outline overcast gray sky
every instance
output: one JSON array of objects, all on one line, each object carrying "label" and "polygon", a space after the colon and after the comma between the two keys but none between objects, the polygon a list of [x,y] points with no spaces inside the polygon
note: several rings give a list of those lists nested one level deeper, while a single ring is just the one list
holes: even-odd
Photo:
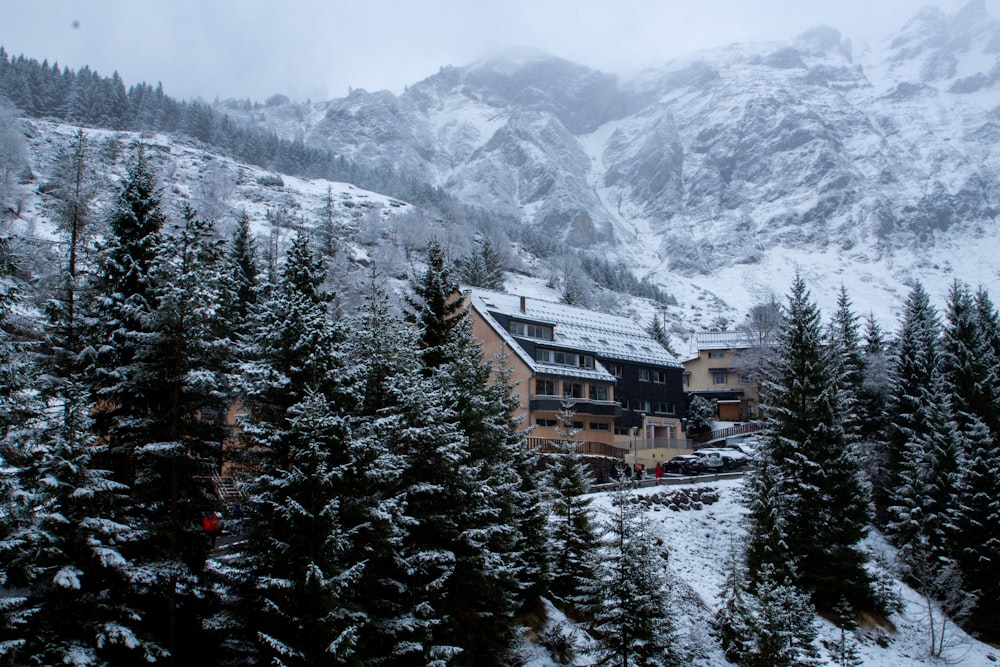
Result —
[{"label": "overcast gray sky", "polygon": [[[608,72],[622,72],[726,43],[790,38],[819,23],[834,26],[858,42],[898,30],[923,4],[935,4],[950,12],[965,3],[960,0],[600,0],[155,0],[0,0],[0,44],[12,55],[19,54],[77,68],[86,64],[106,76],[117,70],[127,86],[141,81],[162,82],[167,93],[178,98],[249,98],[257,102],[279,92],[298,100],[343,97],[350,87],[397,92],[448,65],[466,65],[500,49],[528,46]],[[985,0],[991,15],[1000,17],[1000,0]]]}]

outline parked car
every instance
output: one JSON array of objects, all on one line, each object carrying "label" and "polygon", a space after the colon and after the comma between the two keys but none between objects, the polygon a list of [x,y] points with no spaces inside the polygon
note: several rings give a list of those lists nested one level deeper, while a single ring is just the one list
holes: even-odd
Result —
[{"label": "parked car", "polygon": [[688,475],[696,475],[704,471],[704,466],[700,457],[692,455],[679,455],[672,458],[663,464],[663,472],[670,473]]},{"label": "parked car", "polygon": [[722,472],[725,467],[725,463],[720,453],[716,450],[706,448],[694,451],[694,456],[699,457],[706,472]]},{"label": "parked car", "polygon": [[704,448],[699,450],[694,454],[705,454],[709,455],[717,453],[721,457],[723,464],[723,469],[728,470],[740,470],[744,469],[749,465],[750,459],[745,453],[736,449],[735,448]]}]

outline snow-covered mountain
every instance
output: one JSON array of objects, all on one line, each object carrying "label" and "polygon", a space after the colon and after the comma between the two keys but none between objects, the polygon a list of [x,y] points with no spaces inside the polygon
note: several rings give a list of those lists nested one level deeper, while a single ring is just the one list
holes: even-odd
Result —
[{"label": "snow-covered mountain", "polygon": [[940,296],[955,277],[1000,292],[1000,280],[991,260],[1000,243],[995,222],[1000,198],[1000,22],[987,15],[983,0],[971,0],[952,14],[928,6],[878,44],[856,44],[832,27],[816,27],[785,43],[733,45],[691,56],[625,79],[539,53],[509,53],[464,67],[446,67],[400,94],[354,90],[348,97],[314,104],[273,104],[251,111],[255,120],[290,138],[298,137],[367,165],[387,165],[437,184],[466,201],[515,216],[568,246],[604,252],[671,290],[684,306],[673,318],[703,323],[722,312],[735,320],[749,304],[772,292],[784,294],[795,269],[804,274],[824,306],[844,282],[858,306],[894,323],[900,294],[917,278]]}]

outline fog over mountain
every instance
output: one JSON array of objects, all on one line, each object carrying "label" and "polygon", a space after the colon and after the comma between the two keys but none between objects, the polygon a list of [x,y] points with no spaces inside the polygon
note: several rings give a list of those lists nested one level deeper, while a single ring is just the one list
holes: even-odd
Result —
[{"label": "fog over mountain", "polygon": [[[823,309],[829,312],[843,283],[857,308],[895,328],[902,298],[914,280],[921,280],[939,303],[954,279],[1000,292],[995,256],[1000,243],[996,220],[1000,192],[1000,21],[987,14],[985,0],[972,0],[951,13],[927,6],[880,41],[860,46],[833,27],[818,26],[783,42],[723,46],[627,76],[598,71],[531,49],[511,50],[463,67],[444,67],[400,93],[354,89],[344,98],[302,103],[277,94],[263,103],[224,99],[213,104],[215,114],[231,116],[227,137],[254,143],[231,125],[245,122],[293,143],[298,155],[319,148],[336,157],[335,168],[309,174],[312,184],[289,180],[278,197],[271,177],[251,176],[225,141],[203,102],[162,107],[180,117],[171,125],[138,95],[123,101],[156,121],[150,128],[134,119],[112,128],[177,133],[156,141],[183,144],[191,159],[173,162],[164,148],[165,182],[180,196],[213,190],[210,214],[224,218],[246,208],[259,220],[277,215],[314,225],[326,192],[347,190],[314,176],[343,180],[398,200],[383,220],[414,192],[432,193],[405,210],[423,214],[406,224],[405,259],[392,260],[405,267],[410,250],[448,224],[454,253],[468,252],[473,234],[494,231],[512,270],[511,290],[553,284],[558,292],[582,257],[635,275],[677,300],[664,313],[675,337],[742,318],[750,304],[785,294],[795,272],[802,272]],[[54,150],[64,145],[70,124],[49,138],[50,125],[38,123],[29,131],[34,175],[44,181]],[[589,305],[643,318],[665,306],[604,295]],[[383,233],[358,223],[361,208],[345,208],[351,243]],[[257,166],[281,172],[272,145]],[[141,93],[162,105],[164,91],[148,86]],[[34,209],[26,202],[16,214],[27,220]],[[206,197],[191,195],[192,202],[204,211]],[[126,97],[120,78],[107,83]],[[52,112],[35,109],[31,115],[43,119]]]},{"label": "fog over mountain", "polygon": [[823,302],[845,283],[861,306],[889,316],[902,285],[919,278],[940,293],[954,277],[995,289],[1000,281],[990,259],[997,244],[998,146],[1000,139],[1000,22],[987,15],[983,0],[973,0],[952,14],[928,6],[880,43],[861,49],[833,27],[818,26],[784,43],[735,45],[696,54],[626,79],[533,51],[509,53],[464,67],[446,67],[399,94],[355,90],[344,98],[310,104],[276,103],[237,115],[369,165],[385,165],[430,181],[464,201],[513,216],[566,246],[602,253],[665,286],[707,290],[737,310],[771,289],[781,295],[796,267],[811,279]]}]

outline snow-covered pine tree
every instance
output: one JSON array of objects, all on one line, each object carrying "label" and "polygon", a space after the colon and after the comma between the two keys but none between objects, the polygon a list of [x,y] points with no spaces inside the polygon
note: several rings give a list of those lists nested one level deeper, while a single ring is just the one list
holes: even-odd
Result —
[{"label": "snow-covered pine tree", "polygon": [[206,480],[218,468],[223,422],[212,415],[224,415],[230,396],[226,381],[232,343],[226,338],[220,317],[226,297],[222,261],[222,241],[216,238],[213,224],[199,219],[193,210],[185,207],[182,220],[161,231],[160,240],[147,277],[147,306],[138,319],[139,329],[129,332],[130,362],[119,369],[119,390],[129,394],[134,411],[126,417],[136,475],[131,485],[130,521],[144,536],[121,548],[134,570],[136,603],[144,612],[144,624],[178,660],[206,654],[219,640],[204,633],[204,619],[211,613],[212,587],[203,570],[209,546],[200,526],[201,517],[217,502]]},{"label": "snow-covered pine tree", "polygon": [[752,622],[749,626],[751,647],[737,659],[741,667],[814,667],[821,664],[815,643],[817,632],[814,622],[815,612],[806,593],[801,592],[791,580],[783,576],[768,563],[757,573],[751,612]]},{"label": "snow-covered pine tree", "polygon": [[551,591],[554,596],[578,607],[585,603],[584,590],[591,587],[596,578],[597,552],[598,546],[596,520],[589,496],[592,474],[582,457],[576,451],[577,443],[573,439],[578,430],[572,427],[573,413],[564,407],[558,417],[557,432],[560,436],[557,453],[552,455],[551,478],[552,497],[551,502],[552,524],[553,577]]},{"label": "snow-covered pine tree", "polygon": [[[4,595],[0,610],[0,662],[7,664],[52,664],[90,660],[94,664],[124,664],[148,661],[164,652],[139,626],[140,610],[130,607],[124,596],[132,573],[118,549],[135,536],[120,519],[124,487],[109,481],[107,472],[94,468],[92,458],[103,449],[91,432],[89,392],[80,382],[56,382],[48,405],[32,388],[42,385],[38,374],[47,372],[28,363],[25,339],[18,340],[19,323],[4,320],[15,302],[6,276],[0,277],[0,489],[4,510],[0,515],[0,586],[21,596]],[[53,334],[53,346],[66,349],[67,331],[58,327]]]},{"label": "snow-covered pine tree", "polygon": [[803,278],[796,276],[789,294],[785,320],[778,339],[773,375],[765,383],[765,409],[771,416],[762,446],[775,471],[775,481],[783,497],[782,538],[793,568],[794,583],[821,609],[831,609],[843,595],[856,608],[876,609],[870,578],[864,567],[866,557],[859,546],[870,520],[868,489],[862,477],[860,465],[844,434],[838,359],[832,357],[822,338],[819,310],[811,301]]},{"label": "snow-covered pine tree", "polygon": [[96,320],[96,329],[92,334],[98,346],[93,368],[97,410],[95,426],[98,432],[107,437],[109,445],[109,463],[117,481],[131,486],[135,476],[135,449],[143,442],[141,422],[148,416],[150,396],[137,392],[123,372],[133,361],[136,351],[135,333],[142,331],[143,320],[155,307],[149,274],[152,269],[160,243],[161,230],[166,220],[154,170],[145,145],[139,142],[134,145],[131,160],[108,220],[108,234],[99,250],[99,265],[88,304],[89,315]]},{"label": "snow-covered pine tree", "polygon": [[458,550],[465,528],[473,521],[466,515],[478,506],[474,480],[475,467],[471,465],[467,438],[461,429],[451,401],[432,378],[425,377],[417,365],[410,372],[396,375],[389,387],[396,409],[378,424],[379,436],[403,462],[399,492],[406,506],[402,522],[406,532],[401,549],[396,553],[398,596],[401,605],[394,623],[386,628],[385,647],[390,665],[431,665],[474,664],[461,657],[467,645],[458,624],[468,619],[457,609],[452,593],[452,582],[459,559]]},{"label": "snow-covered pine tree", "polygon": [[629,486],[622,483],[612,495],[613,512],[604,525],[605,534],[602,540],[596,576],[586,591],[592,618],[590,625],[598,641],[595,652],[600,664],[631,666],[671,666],[684,664],[683,651],[678,645],[670,596],[670,584],[667,572],[667,551],[664,541],[644,518],[643,506],[635,502]]},{"label": "snow-covered pine tree", "polygon": [[53,370],[62,373],[68,369],[77,367],[77,354],[82,348],[83,327],[79,321],[78,304],[80,287],[80,274],[84,264],[81,260],[85,253],[85,243],[91,235],[93,202],[98,193],[97,183],[89,137],[80,129],[72,136],[69,146],[58,154],[53,176],[52,205],[55,215],[56,227],[66,247],[59,287],[50,299],[47,310],[57,338],[61,343],[52,356]]},{"label": "snow-covered pine tree", "polygon": [[235,337],[246,335],[249,331],[251,313],[258,299],[258,293],[260,286],[260,271],[256,241],[251,228],[249,216],[245,210],[241,210],[237,223],[231,235],[225,261],[227,277],[231,282],[231,288],[235,294],[234,302],[228,305],[229,328]]},{"label": "snow-covered pine tree", "polygon": [[888,469],[888,406],[890,386],[889,365],[887,346],[880,325],[870,313],[866,320],[863,354],[865,371],[863,376],[857,409],[859,417],[862,461],[871,485],[875,520],[881,525],[885,524],[884,510],[888,505],[888,481],[886,477]]},{"label": "snow-covered pine tree", "polygon": [[[165,656],[164,647],[142,625],[143,610],[132,606],[122,591],[129,589],[134,571],[121,554],[121,545],[129,544],[138,535],[119,519],[128,487],[110,481],[108,472],[93,467],[93,456],[102,450],[84,422],[66,422],[62,410],[21,426],[19,449],[26,454],[19,472],[32,512],[19,533],[5,538],[2,558],[8,579],[4,584],[25,591],[22,622],[12,627],[17,644],[12,645],[6,631],[0,641],[0,663],[13,664],[141,664]],[[67,400],[84,401],[84,396]]]},{"label": "snow-covered pine tree", "polygon": [[480,236],[475,240],[475,246],[470,254],[460,259],[457,263],[457,273],[459,278],[464,284],[496,291],[503,291],[505,283],[504,268],[502,258],[490,239]]},{"label": "snow-covered pine tree", "polygon": [[[891,387],[889,409],[890,426],[885,470],[877,477],[885,482],[884,489],[876,490],[875,498],[891,503],[896,489],[900,484],[899,475],[906,456],[907,444],[923,431],[921,413],[928,397],[923,394],[934,389],[935,377],[939,373],[940,357],[938,342],[941,327],[936,309],[931,305],[928,294],[920,283],[916,283],[907,297],[903,317],[894,347],[890,371]],[[880,521],[889,521],[890,515],[887,507],[881,506],[876,509]]]},{"label": "snow-covered pine tree", "polygon": [[713,618],[713,634],[719,640],[728,661],[740,664],[741,657],[751,652],[756,634],[755,624],[757,620],[753,597],[748,588],[749,584],[743,553],[734,545],[731,549],[726,571],[726,577],[720,596],[720,605]]},{"label": "snow-covered pine tree", "polygon": [[644,330],[652,337],[671,355],[677,356],[677,352],[673,349],[670,338],[664,327],[659,315],[654,314],[649,323]]},{"label": "snow-covered pine tree", "polygon": [[453,329],[463,323],[468,308],[460,296],[458,283],[452,278],[445,254],[437,240],[429,242],[426,253],[427,270],[410,281],[413,294],[406,297],[407,311],[405,315],[406,321],[414,325],[419,333],[423,363],[428,370],[436,368],[448,359],[446,347],[454,342]]},{"label": "snow-covered pine tree", "polygon": [[993,430],[998,423],[997,409],[1000,405],[997,389],[998,379],[997,359],[993,356],[993,348],[984,337],[983,323],[972,295],[967,286],[956,280],[949,292],[946,311],[946,320],[941,339],[941,363],[942,373],[947,385],[954,396],[952,407],[959,426],[964,427],[974,418],[978,418]]},{"label": "snow-covered pine tree", "polygon": [[[908,435],[889,509],[890,518],[887,528],[899,549],[900,559],[912,568],[918,563],[947,565],[954,562],[960,473],[964,465],[965,436],[952,417],[951,396],[940,375],[935,372],[930,385],[919,389],[914,397],[924,403],[907,431],[899,431]],[[932,573],[923,573],[920,578],[927,580],[933,579]]]},{"label": "snow-covered pine tree", "polygon": [[830,354],[834,362],[833,372],[838,376],[841,390],[840,406],[844,429],[849,441],[855,442],[860,438],[861,427],[859,406],[865,371],[865,358],[862,348],[860,330],[857,317],[853,310],[846,288],[842,285],[837,300],[837,308],[832,317],[827,334]]},{"label": "snow-covered pine tree", "polygon": [[302,401],[290,407],[285,436],[288,440],[288,468],[263,477],[253,488],[249,540],[260,543],[246,545],[243,564],[254,591],[249,596],[256,613],[250,616],[259,647],[261,663],[304,667],[321,664],[352,664],[358,635],[367,617],[355,604],[351,591],[363,574],[365,562],[346,557],[352,551],[351,536],[340,521],[342,506],[354,500],[343,492],[348,477],[354,472],[347,445],[351,436],[347,419],[340,409],[319,392],[307,394]]},{"label": "snow-covered pine tree", "polygon": [[366,280],[358,287],[365,299],[348,324],[352,334],[347,341],[347,355],[353,368],[349,376],[355,397],[351,419],[352,468],[345,484],[352,501],[340,503],[341,524],[351,535],[348,558],[366,564],[359,578],[343,596],[365,614],[357,633],[355,663],[361,665],[393,664],[392,658],[402,635],[406,635],[411,612],[407,568],[403,554],[406,550],[407,522],[403,490],[408,474],[405,456],[391,448],[402,410],[395,387],[400,383],[406,384],[412,374],[419,372],[416,332],[392,312],[382,278],[373,262]]},{"label": "snow-covered pine tree", "polygon": [[[997,630],[1000,626],[1000,540],[1000,491],[996,471],[1000,469],[1000,427],[986,415],[982,418],[990,431],[988,440],[973,432],[969,433],[971,445],[961,486],[963,514],[960,533],[963,537],[961,559],[966,580],[970,588],[980,590],[979,602],[969,617],[969,627],[992,641],[997,641]],[[1000,319],[987,292],[981,287],[975,297],[979,330],[985,342],[984,351],[992,360],[991,366],[995,369],[1000,362]],[[997,420],[1000,409],[993,409],[992,417]]]},{"label": "snow-covered pine tree", "polygon": [[440,628],[449,638],[444,641],[463,648],[462,661],[471,664],[501,664],[514,634],[514,615],[523,583],[517,580],[518,570],[507,565],[519,562],[521,541],[515,530],[518,516],[534,502],[521,493],[523,468],[520,464],[522,441],[512,416],[516,407],[506,374],[484,361],[481,345],[474,339],[469,313],[438,244],[429,244],[427,269],[414,282],[412,296],[408,297],[408,321],[417,325],[425,373],[448,399],[464,435],[469,458],[463,462],[469,494],[457,520],[458,535],[451,547],[456,563],[447,584],[446,617]]},{"label": "snow-covered pine tree", "polygon": [[345,478],[353,464],[348,416],[354,409],[345,372],[342,326],[330,313],[332,296],[320,290],[324,277],[321,265],[312,255],[308,236],[302,231],[295,236],[281,272],[281,279],[255,313],[242,377],[241,396],[248,415],[243,423],[245,445],[264,454],[261,473],[248,485],[246,541],[240,556],[242,609],[246,627],[263,658],[276,664],[305,665],[337,659],[352,652],[358,620],[342,601],[343,586],[358,576],[357,564],[344,556],[350,545],[341,523],[340,506],[353,501],[346,492]]}]

